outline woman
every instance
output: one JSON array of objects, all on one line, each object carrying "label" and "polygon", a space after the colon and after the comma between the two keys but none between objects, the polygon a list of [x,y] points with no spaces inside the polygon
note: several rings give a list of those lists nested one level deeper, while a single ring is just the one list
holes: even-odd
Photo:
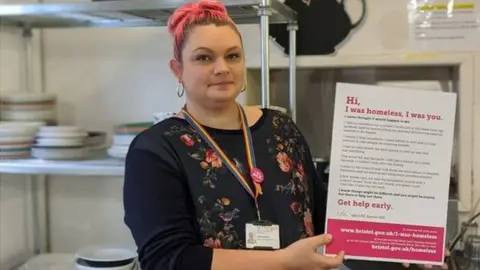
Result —
[{"label": "woman", "polygon": [[170,63],[171,70],[179,81],[179,96],[186,94],[186,105],[177,116],[164,120],[136,137],[127,154],[124,189],[125,221],[132,233],[139,250],[139,259],[143,270],[163,269],[188,270],[248,270],[253,269],[278,270],[337,269],[343,262],[343,252],[334,257],[326,257],[314,251],[333,240],[331,235],[320,235],[324,229],[326,191],[316,177],[311,155],[306,142],[297,127],[288,116],[272,110],[238,106],[235,99],[245,88],[245,60],[241,36],[223,6],[217,2],[202,1],[185,5],[176,10],[169,21],[169,29],[174,39],[174,56]]}]

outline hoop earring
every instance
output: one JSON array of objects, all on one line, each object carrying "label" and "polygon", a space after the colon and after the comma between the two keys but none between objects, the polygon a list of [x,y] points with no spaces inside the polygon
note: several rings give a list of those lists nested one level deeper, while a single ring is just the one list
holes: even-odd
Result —
[{"label": "hoop earring", "polygon": [[184,94],[185,90],[182,83],[180,81],[177,86],[177,95],[180,99]]},{"label": "hoop earring", "polygon": [[244,83],[244,84],[242,88],[241,87],[241,92],[244,92],[246,90],[247,86],[247,81],[245,78]]}]

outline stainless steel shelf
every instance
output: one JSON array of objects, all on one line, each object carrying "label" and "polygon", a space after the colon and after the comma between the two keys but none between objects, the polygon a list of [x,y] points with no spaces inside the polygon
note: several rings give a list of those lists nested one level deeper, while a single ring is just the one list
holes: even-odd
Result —
[{"label": "stainless steel shelf", "polygon": [[0,160],[0,173],[19,174],[37,174],[60,175],[73,175],[96,176],[124,176],[124,160],[111,158],[106,158],[104,159],[83,160],[75,161],[56,161],[33,159],[9,160]]},{"label": "stainless steel shelf", "polygon": [[[115,1],[74,3],[52,3],[30,4],[0,4],[0,22],[4,25],[34,28],[59,28],[82,27],[134,27],[157,26],[165,26],[169,17],[176,7],[192,1],[188,0],[119,0]],[[226,6],[230,16],[237,24],[256,24],[260,22],[258,13],[261,0],[225,0],[221,2]],[[269,23],[284,23],[295,20],[297,14],[291,9],[277,0],[270,0],[270,12]]]}]

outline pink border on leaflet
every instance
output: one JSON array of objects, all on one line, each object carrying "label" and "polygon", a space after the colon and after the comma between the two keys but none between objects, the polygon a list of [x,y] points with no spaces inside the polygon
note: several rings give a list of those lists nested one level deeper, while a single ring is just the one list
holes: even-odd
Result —
[{"label": "pink border on leaflet", "polygon": [[[359,221],[332,219],[327,219],[327,232],[333,236],[333,240],[325,249],[325,254],[336,254],[343,250],[346,255],[361,257],[391,259],[418,261],[443,262],[445,228],[441,227],[420,226]],[[375,244],[377,246],[382,245],[383,247],[392,245],[399,246],[394,243],[405,243],[405,241],[412,241],[414,238],[401,236],[397,235],[402,232],[418,232],[423,235],[427,230],[429,235],[435,236],[437,239],[427,239],[415,238],[420,241],[428,242],[431,248],[429,249],[435,252],[429,253],[399,250],[374,249],[371,245]],[[391,235],[376,236],[371,234],[355,233],[346,232],[345,230],[368,230],[382,232],[393,232],[397,236]]]}]

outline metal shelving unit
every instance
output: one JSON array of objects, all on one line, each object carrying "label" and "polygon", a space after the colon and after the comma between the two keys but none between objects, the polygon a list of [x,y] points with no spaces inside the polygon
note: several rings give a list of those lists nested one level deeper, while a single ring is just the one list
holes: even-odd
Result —
[{"label": "metal shelving unit", "polygon": [[[32,72],[31,67],[33,51],[30,42],[32,35],[32,29],[75,28],[108,28],[131,27],[160,27],[165,26],[169,17],[177,7],[192,1],[184,0],[118,0],[114,1],[71,3],[6,4],[0,4],[0,26],[22,28],[25,44],[27,89],[31,91],[31,84]],[[45,161],[32,159],[22,160],[0,160],[0,173],[19,174],[29,175],[31,180],[32,208],[33,224],[34,252],[38,254],[48,251],[48,229],[46,224],[45,202],[46,198],[38,195],[45,192],[46,176],[51,174],[78,175],[121,176],[124,172],[124,161],[106,158],[94,160],[76,161]],[[296,89],[296,33],[297,29],[296,18],[296,13],[278,0],[222,0],[233,20],[238,24],[260,24],[261,38],[261,70],[262,106],[270,107],[270,77],[269,24],[282,23],[287,24],[290,35],[290,77],[290,111],[292,118],[296,121],[296,107],[295,103]]]},{"label": "metal shelving unit", "polygon": [[[177,7],[192,1],[178,0],[121,0],[119,1],[85,2],[81,3],[65,3],[17,4],[0,5],[0,18],[3,24],[31,28],[60,28],[83,27],[128,27],[165,26],[169,17]],[[263,16],[263,11],[269,11],[264,15],[269,17],[269,23],[286,23],[290,21],[295,21],[295,12],[277,0],[270,0],[265,3],[255,0],[223,1],[232,19],[238,24],[258,24],[259,20],[258,15]]]},{"label": "metal shelving unit", "polygon": [[60,175],[106,176],[123,176],[124,172],[124,161],[119,159],[109,158],[103,159],[93,159],[74,161],[56,161],[33,159],[9,160],[4,160],[0,162],[0,173],[19,174],[37,174]]},{"label": "metal shelving unit", "polygon": [[[6,4],[0,5],[0,25],[5,26],[22,28],[27,46],[25,46],[27,58],[25,66],[28,68],[31,64],[32,48],[28,46],[32,33],[31,29],[80,28],[108,28],[131,27],[160,27],[165,26],[169,17],[177,7],[192,1],[184,0],[119,0],[115,1],[73,3]],[[296,13],[291,9],[277,0],[222,0],[233,20],[238,24],[256,24],[260,22],[261,34],[262,106],[270,107],[270,77],[269,24],[286,23],[290,32],[290,111],[292,118],[296,120],[295,98],[296,94],[296,60]],[[112,164],[112,161],[107,160],[95,163],[79,162],[59,163],[55,162],[45,163],[37,163],[30,160],[17,161],[0,161],[0,173],[35,174],[56,174],[59,170],[64,174],[79,174],[84,175],[86,170],[92,171],[91,175],[104,175],[115,171],[114,175],[118,175],[118,170],[112,170],[111,165],[105,165],[105,171],[100,170],[101,164]],[[27,78],[31,78],[32,70],[26,70]],[[31,81],[26,83],[31,86]]]}]

